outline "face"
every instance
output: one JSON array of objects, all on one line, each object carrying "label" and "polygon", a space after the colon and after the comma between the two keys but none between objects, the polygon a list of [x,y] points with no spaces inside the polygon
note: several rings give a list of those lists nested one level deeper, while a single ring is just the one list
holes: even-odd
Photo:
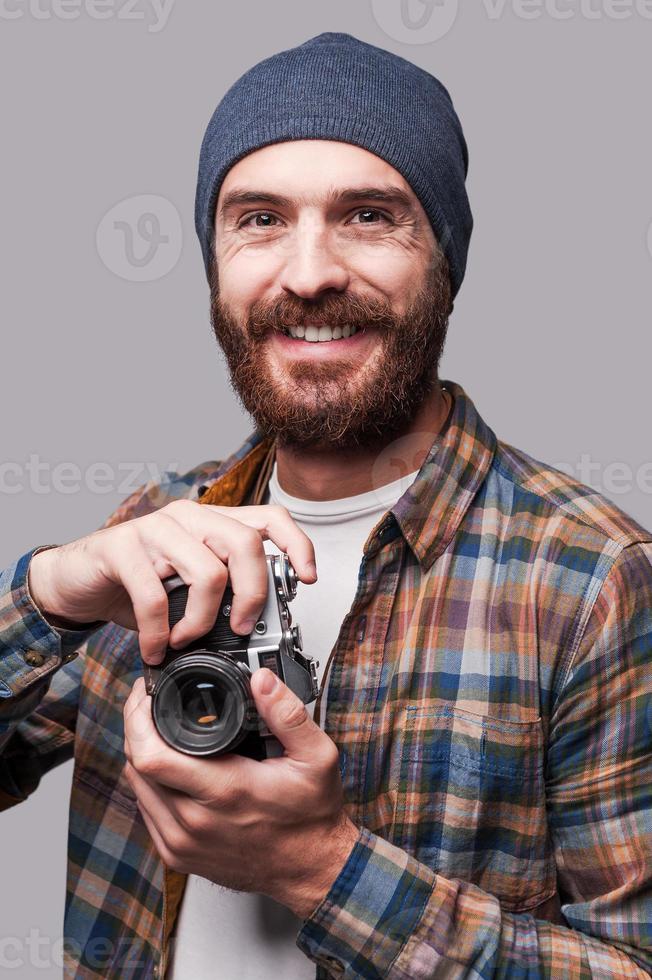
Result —
[{"label": "face", "polygon": [[269,145],[245,157],[230,170],[221,188],[216,206],[214,259],[211,277],[211,319],[216,336],[225,354],[234,390],[262,433],[276,435],[283,446],[327,451],[379,448],[406,431],[420,406],[437,384],[439,364],[452,305],[448,267],[423,208],[404,178],[388,164],[365,149],[335,141],[303,140]]}]

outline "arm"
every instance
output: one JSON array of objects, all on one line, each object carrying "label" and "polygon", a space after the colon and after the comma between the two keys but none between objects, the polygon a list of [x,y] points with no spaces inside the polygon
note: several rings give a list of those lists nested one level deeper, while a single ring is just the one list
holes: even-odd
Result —
[{"label": "arm", "polygon": [[[81,670],[78,655],[102,624],[92,624],[92,628],[63,628],[54,625],[55,620],[46,618],[34,602],[29,589],[29,567],[33,556],[51,546],[34,548],[0,573],[0,811],[24,800],[35,790],[44,774],[72,756]],[[128,519],[154,487],[153,481],[132,493],[102,526],[109,527]]]},{"label": "arm", "polygon": [[[81,673],[70,665],[86,641],[94,642],[108,621],[138,632],[141,657],[148,663],[161,662],[167,643],[184,645],[201,635],[215,621],[227,577],[233,581],[234,596],[231,624],[236,631],[249,633],[264,604],[267,585],[267,568],[262,534],[287,552],[301,580],[314,581],[314,550],[310,541],[283,508],[201,506],[187,497],[206,468],[206,463],[184,475],[147,485],[127,500],[99,531],[66,545],[31,551],[3,574],[0,606],[0,808],[19,802],[35,789],[43,773],[72,754]],[[189,585],[189,598],[184,616],[169,632],[167,596],[161,580],[177,571]],[[78,623],[80,629],[60,628]]]},{"label": "arm", "polygon": [[0,574],[0,753],[0,809],[5,809],[25,799],[37,786],[42,775],[72,755],[78,696],[79,664],[75,662],[78,653],[94,630],[72,630],[55,628],[47,621],[33,602],[28,589],[28,569],[32,555],[43,549],[37,548],[29,552]]},{"label": "arm", "polygon": [[495,897],[467,882],[444,878],[400,849],[363,828],[349,858],[324,899],[304,923],[296,943],[306,954],[336,976],[420,980],[428,978],[558,978],[577,980],[592,977],[620,979],[652,977],[652,663],[652,543],[630,545],[621,552],[599,590],[569,664],[551,717],[547,766],[547,790],[550,831],[556,859],[564,927],[528,914],[505,913]]}]

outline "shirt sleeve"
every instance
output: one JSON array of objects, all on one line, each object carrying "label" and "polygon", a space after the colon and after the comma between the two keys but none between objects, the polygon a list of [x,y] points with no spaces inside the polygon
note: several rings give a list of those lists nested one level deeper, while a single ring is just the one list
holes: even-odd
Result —
[{"label": "shirt sleeve", "polygon": [[563,925],[536,918],[536,914],[504,912],[496,898],[467,881],[447,879],[394,845],[363,828],[346,863],[327,896],[303,924],[296,944],[330,975],[397,980],[425,980],[429,978],[545,978],[625,980],[652,976],[652,543],[634,543],[621,550],[594,597],[569,656],[551,717],[547,748],[546,785],[549,830],[555,855]]},{"label": "shirt sleeve", "polygon": [[[82,624],[79,628],[67,629],[48,622],[31,598],[28,586],[29,563],[35,554],[54,545],[33,548],[0,574],[0,811],[25,799],[37,786],[43,773],[72,756],[82,673],[81,661],[87,644],[100,638],[104,623]],[[208,461],[182,475],[172,470],[165,472],[160,480],[153,480],[139,487],[107,518],[102,527],[107,528],[154,511],[174,499],[193,496],[204,477],[213,475],[219,466],[219,461]]]},{"label": "shirt sleeve", "polygon": [[38,783],[41,774],[72,755],[76,714],[78,673],[72,662],[96,628],[73,630],[56,628],[50,625],[33,602],[29,592],[27,578],[31,557],[44,548],[38,547],[28,552],[0,574],[0,753],[0,810],[24,800]]}]

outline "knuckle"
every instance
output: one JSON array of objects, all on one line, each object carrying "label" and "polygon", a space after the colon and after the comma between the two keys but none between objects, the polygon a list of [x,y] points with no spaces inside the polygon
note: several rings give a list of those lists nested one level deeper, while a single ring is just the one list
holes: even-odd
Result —
[{"label": "knuckle", "polygon": [[258,607],[263,607],[267,597],[267,591],[259,590],[254,591],[248,590],[244,597],[247,602]]},{"label": "knuckle", "polygon": [[193,838],[202,835],[206,830],[208,825],[207,816],[203,808],[194,803],[190,808],[179,811],[179,820],[185,832]]},{"label": "knuckle", "polygon": [[123,555],[130,555],[140,543],[139,529],[135,526],[137,521],[130,521],[96,533],[99,546],[99,551],[105,558],[110,559],[114,565],[119,566]]},{"label": "knuckle", "polygon": [[141,751],[133,753],[133,759],[132,764],[134,769],[142,775],[155,781],[160,774],[161,769],[160,762],[157,755],[150,752]]},{"label": "knuckle", "polygon": [[180,825],[173,823],[164,830],[164,840],[166,847],[175,857],[180,858],[187,856],[192,844],[191,839],[184,829]]},{"label": "knuckle", "polygon": [[161,508],[157,513],[162,516],[167,515],[171,516],[192,513],[197,504],[194,502],[184,498],[173,501]]},{"label": "knuckle", "polygon": [[151,629],[151,628],[144,631],[141,631],[139,635],[142,641],[147,642],[151,645],[158,646],[162,644],[167,644],[170,634],[169,628]]},{"label": "knuckle", "polygon": [[107,540],[123,540],[128,541],[138,537],[139,533],[140,521],[137,519],[131,519],[113,527],[96,532],[98,538],[104,534]]},{"label": "knuckle", "polygon": [[145,773],[142,764],[143,760],[138,750],[130,747],[128,753],[125,747],[125,751],[129,764],[132,770],[142,775]]},{"label": "knuckle", "polygon": [[184,617],[185,623],[191,633],[199,635],[207,633],[215,623],[216,619],[216,613],[214,609],[212,611],[203,607],[192,612],[188,612]]},{"label": "knuckle", "polygon": [[154,617],[166,616],[168,609],[168,601],[165,592],[155,586],[145,586],[141,596],[141,600],[144,610]]},{"label": "knuckle", "polygon": [[339,750],[333,741],[331,739],[324,747],[323,751],[325,768],[329,771],[339,770],[340,760]]},{"label": "knuckle", "polygon": [[241,524],[240,534],[241,538],[241,546],[249,552],[257,552],[262,550],[262,538],[260,533],[258,530],[247,525]]},{"label": "knuckle", "polygon": [[278,717],[281,724],[285,727],[291,729],[296,728],[303,724],[307,718],[307,712],[304,704],[297,699],[286,699],[279,705],[278,712]]},{"label": "knuckle", "polygon": [[210,592],[216,592],[224,586],[228,577],[228,573],[225,567],[214,563],[207,568],[203,578],[203,583]]},{"label": "knuckle", "polygon": [[220,780],[219,786],[216,786],[211,795],[210,805],[215,808],[224,809],[235,810],[242,801],[246,795],[241,788],[238,792],[233,775],[223,775]]}]

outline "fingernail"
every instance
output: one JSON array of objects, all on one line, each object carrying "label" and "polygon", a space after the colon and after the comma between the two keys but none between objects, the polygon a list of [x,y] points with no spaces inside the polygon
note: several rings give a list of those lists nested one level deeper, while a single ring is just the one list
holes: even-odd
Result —
[{"label": "fingernail", "polygon": [[270,695],[277,685],[278,679],[276,675],[271,671],[267,669],[260,685],[260,690],[263,695]]},{"label": "fingernail", "polygon": [[257,619],[249,619],[242,622],[241,630],[249,634],[252,632],[257,621]]},{"label": "fingernail", "polygon": [[305,567],[306,571],[309,576],[313,576],[317,577],[317,568],[315,562],[310,561]]}]

